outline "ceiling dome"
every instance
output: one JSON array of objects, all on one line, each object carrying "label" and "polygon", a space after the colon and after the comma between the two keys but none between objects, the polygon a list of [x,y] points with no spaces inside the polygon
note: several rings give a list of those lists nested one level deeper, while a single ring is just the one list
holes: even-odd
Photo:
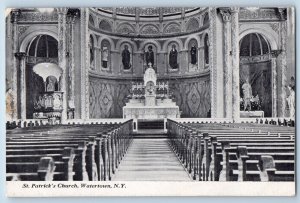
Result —
[{"label": "ceiling dome", "polygon": [[48,35],[38,35],[32,39],[27,48],[27,54],[30,56],[37,57],[56,58],[58,57],[58,43],[56,39]]},{"label": "ceiling dome", "polygon": [[255,56],[262,55],[270,53],[270,48],[269,44],[266,40],[261,34],[255,33],[250,33],[242,38],[240,42],[240,56]]}]

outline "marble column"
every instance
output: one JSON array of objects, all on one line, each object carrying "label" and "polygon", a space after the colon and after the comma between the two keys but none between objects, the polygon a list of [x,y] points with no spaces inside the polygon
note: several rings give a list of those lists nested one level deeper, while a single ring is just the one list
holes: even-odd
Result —
[{"label": "marble column", "polygon": [[57,9],[58,17],[58,64],[62,71],[61,79],[60,84],[60,89],[63,93],[63,109],[61,117],[61,122],[64,123],[67,119],[67,105],[68,97],[67,99],[68,94],[67,89],[67,56],[67,36],[66,38],[67,30],[67,25],[66,20],[67,8],[59,8]]},{"label": "marble column", "polygon": [[231,23],[230,25],[231,18],[231,14],[229,8],[220,9],[220,13],[222,17],[223,21],[223,25],[224,33],[223,31],[224,47],[224,99],[224,108],[225,118],[232,118],[232,73],[231,54],[230,56],[231,48]]},{"label": "marble column", "polygon": [[278,57],[279,57],[279,64],[278,64],[280,68],[277,70],[281,70],[277,73],[281,75],[280,88],[279,110],[278,115],[279,117],[283,117],[287,116],[286,113],[286,108],[287,104],[286,100],[287,96],[286,92],[287,80],[287,64],[286,47],[287,27],[286,14],[286,10],[284,9],[279,9],[280,16],[281,20],[282,20],[280,25],[281,41],[281,52]]},{"label": "marble column", "polygon": [[[19,61],[20,84],[19,89],[20,87],[20,118],[21,120],[25,120],[26,118],[26,53],[24,52],[19,52],[15,53],[15,59],[16,57]],[[17,83],[16,81],[15,83]]]},{"label": "marble column", "polygon": [[271,51],[271,62],[272,80],[272,117],[277,117],[277,80],[278,82],[277,73],[277,58],[280,52],[279,50],[275,50]]},{"label": "marble column", "polygon": [[[8,81],[11,82],[12,92],[13,102],[12,100],[13,105],[13,109],[12,116],[11,114],[13,120],[20,118],[21,118],[21,112],[18,112],[18,104],[20,99],[18,97],[18,70],[19,66],[18,62],[18,58],[13,56],[12,58],[13,72],[12,81]],[[12,10],[10,18],[11,18],[12,28],[11,33],[12,39],[11,37],[12,43],[12,52],[14,53],[18,53],[19,49],[18,44],[18,39],[17,24],[18,18],[20,14],[19,10]],[[25,113],[25,117],[26,119],[26,115]]]},{"label": "marble column", "polygon": [[[69,67],[68,73],[69,77],[68,84],[69,82],[68,97],[68,108],[73,109],[75,108],[75,63],[74,44],[74,30],[75,22],[76,18],[79,13],[79,10],[77,9],[69,9],[69,33],[68,43],[69,45]],[[74,117],[75,119],[75,114]]]},{"label": "marble column", "polygon": [[239,70],[239,8],[237,7],[232,7],[230,11],[231,11],[231,39],[232,45],[231,50],[232,48],[232,118],[235,120],[240,118],[240,91]]},{"label": "marble column", "polygon": [[88,119],[89,117],[89,66],[90,61],[89,58],[89,39],[88,26],[89,12],[87,8],[81,8],[80,22],[81,36],[81,118],[84,119]]},{"label": "marble column", "polygon": [[216,19],[217,17],[216,8],[210,7],[209,10],[209,17],[210,21],[209,32],[208,38],[209,36],[209,60],[210,78],[211,84],[210,88],[211,94],[210,92],[211,100],[211,116],[212,118],[216,118],[218,113],[217,98],[218,97],[217,92],[217,79],[218,81],[217,72],[217,59],[216,52],[217,54],[217,49],[216,40],[217,42],[216,35]]}]

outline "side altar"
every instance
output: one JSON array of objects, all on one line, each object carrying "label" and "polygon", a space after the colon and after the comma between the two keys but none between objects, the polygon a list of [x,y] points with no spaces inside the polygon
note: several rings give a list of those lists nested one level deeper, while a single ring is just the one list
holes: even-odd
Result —
[{"label": "side altar", "polygon": [[[180,116],[179,108],[176,103],[171,100],[169,93],[169,88],[168,83],[163,82],[159,83],[157,81],[157,76],[150,63],[144,74],[144,79],[143,83],[139,84],[133,84],[131,90],[132,93],[128,102],[123,108],[123,119],[133,119],[134,127],[134,131],[138,131],[138,121],[156,120],[164,120],[164,128],[166,131],[166,118],[179,118]],[[136,94],[137,91],[140,94]]]}]

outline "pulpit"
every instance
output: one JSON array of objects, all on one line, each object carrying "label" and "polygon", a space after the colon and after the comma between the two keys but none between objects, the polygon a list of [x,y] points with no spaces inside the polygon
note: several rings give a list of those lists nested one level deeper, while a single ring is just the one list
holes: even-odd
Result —
[{"label": "pulpit", "polygon": [[50,119],[53,123],[60,119],[63,109],[63,96],[64,92],[60,91],[60,85],[59,79],[63,71],[55,64],[47,63],[41,63],[34,66],[33,71],[37,74],[43,78],[44,84],[44,91],[40,92],[37,98],[34,98],[34,106],[33,119]]},{"label": "pulpit", "polygon": [[[132,84],[131,94],[128,102],[123,108],[123,119],[133,119],[134,127],[133,126],[134,131],[138,131],[138,122],[142,120],[144,121],[151,120],[164,120],[165,124],[167,118],[180,118],[179,107],[170,99],[169,92],[169,87],[167,82],[163,82],[157,83],[157,77],[155,72],[150,63],[150,66],[146,70],[144,74],[144,79],[143,83],[136,84]],[[166,125],[164,125],[164,130],[166,130]]]}]

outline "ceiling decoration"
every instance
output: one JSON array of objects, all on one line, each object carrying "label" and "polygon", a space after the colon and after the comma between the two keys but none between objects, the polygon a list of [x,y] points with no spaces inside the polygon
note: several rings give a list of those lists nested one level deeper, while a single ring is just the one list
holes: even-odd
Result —
[{"label": "ceiling decoration", "polygon": [[[181,14],[182,11],[186,12],[185,13],[199,9],[201,9],[198,7],[117,7],[115,8],[117,16],[118,15],[120,15],[135,16],[138,12],[140,16],[146,16],[155,17],[160,15],[161,12],[164,16],[168,15],[172,15]],[[96,8],[100,11],[111,13],[113,13],[114,9],[113,7],[104,7],[102,8]]]}]

